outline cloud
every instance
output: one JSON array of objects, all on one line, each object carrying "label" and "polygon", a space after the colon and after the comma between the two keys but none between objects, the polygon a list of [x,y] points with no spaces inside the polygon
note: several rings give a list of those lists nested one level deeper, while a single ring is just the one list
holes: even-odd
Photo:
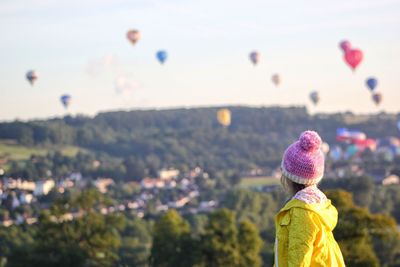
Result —
[{"label": "cloud", "polygon": [[112,54],[108,54],[100,58],[89,60],[89,62],[88,62],[85,70],[88,75],[95,76],[104,73],[108,71],[115,71],[119,65],[119,62],[118,57]]},{"label": "cloud", "polygon": [[120,74],[115,78],[114,85],[117,95],[121,95],[122,97],[127,98],[131,97],[133,93],[137,91],[141,87],[140,83],[132,79],[125,74]]}]

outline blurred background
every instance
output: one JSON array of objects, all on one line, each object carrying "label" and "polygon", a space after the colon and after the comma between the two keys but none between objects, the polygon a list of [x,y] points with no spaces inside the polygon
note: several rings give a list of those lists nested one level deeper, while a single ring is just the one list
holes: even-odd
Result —
[{"label": "blurred background", "polygon": [[170,0],[98,1],[2,0],[0,4],[0,100],[0,266],[273,266],[274,216],[288,198],[280,187],[280,162],[285,148],[307,129],[318,130],[324,142],[322,146],[326,159],[326,174],[320,186],[337,207],[340,215],[335,234],[348,266],[400,266],[400,115],[398,106],[400,77],[398,69],[400,58],[400,0],[333,1],[216,1]]}]

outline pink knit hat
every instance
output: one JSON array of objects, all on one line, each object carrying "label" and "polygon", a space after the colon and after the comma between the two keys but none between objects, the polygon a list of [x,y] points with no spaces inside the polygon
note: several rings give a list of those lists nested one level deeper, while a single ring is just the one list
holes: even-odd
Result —
[{"label": "pink knit hat", "polygon": [[289,146],[285,151],[281,165],[282,170],[282,174],[294,182],[307,185],[317,184],[322,179],[324,172],[324,155],[321,149],[322,140],[316,131],[305,131],[300,136],[299,140]]}]

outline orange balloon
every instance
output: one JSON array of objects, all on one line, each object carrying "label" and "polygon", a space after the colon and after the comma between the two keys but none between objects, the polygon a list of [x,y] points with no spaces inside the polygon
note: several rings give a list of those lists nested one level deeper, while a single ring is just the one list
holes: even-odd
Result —
[{"label": "orange balloon", "polygon": [[141,35],[140,31],[133,29],[132,29],[128,31],[126,35],[128,40],[133,44],[131,45],[135,45],[141,37]]}]

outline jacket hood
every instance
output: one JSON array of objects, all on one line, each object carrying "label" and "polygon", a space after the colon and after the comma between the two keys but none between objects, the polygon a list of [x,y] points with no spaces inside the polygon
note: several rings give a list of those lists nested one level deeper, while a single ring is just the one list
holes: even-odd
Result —
[{"label": "jacket hood", "polygon": [[301,208],[315,213],[319,215],[320,219],[325,226],[326,226],[327,230],[332,231],[336,227],[338,218],[338,214],[337,210],[332,204],[330,200],[326,200],[326,201],[320,203],[316,203],[308,204],[300,200],[296,199],[292,199],[282,208],[280,212],[286,211],[291,209],[292,208]]}]

